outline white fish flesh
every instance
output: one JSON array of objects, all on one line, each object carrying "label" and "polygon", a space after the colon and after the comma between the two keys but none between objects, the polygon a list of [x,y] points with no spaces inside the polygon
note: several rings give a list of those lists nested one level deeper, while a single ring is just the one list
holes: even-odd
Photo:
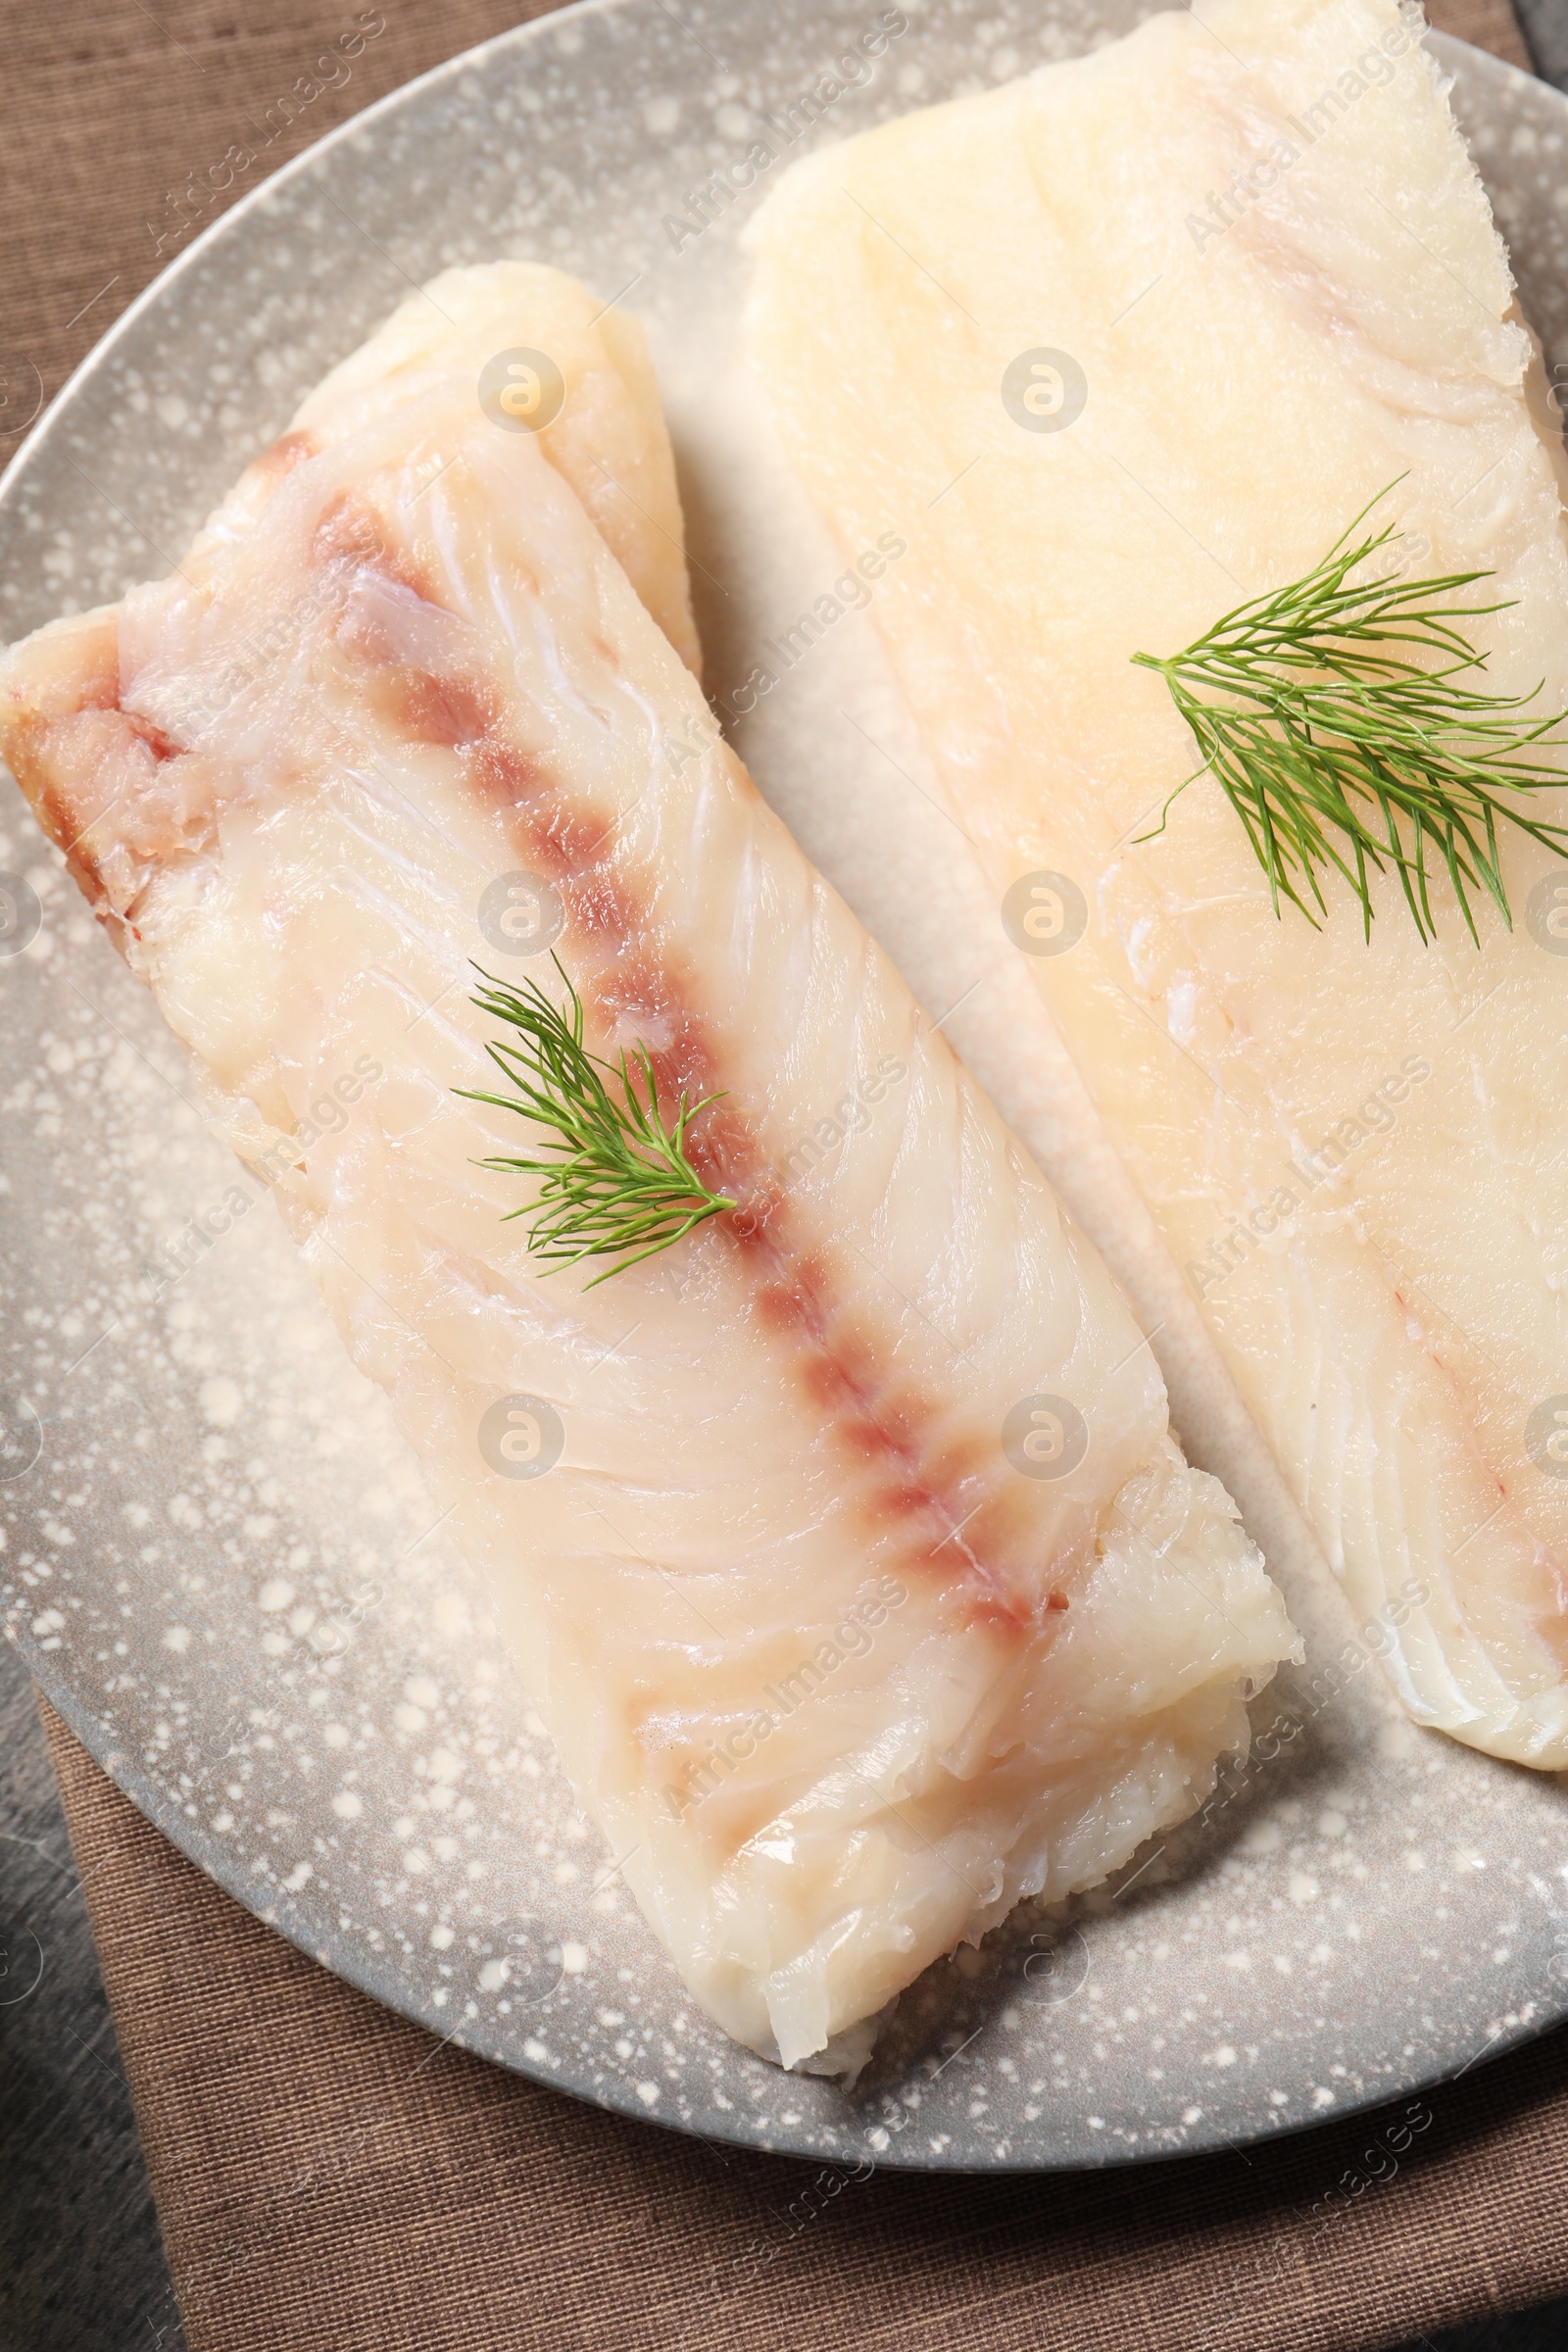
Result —
[{"label": "white fish flesh", "polygon": [[[635,1895],[698,1999],[735,2037],[787,2063],[853,2064],[869,2021],[932,1960],[1001,1920],[1021,1896],[1088,1886],[1203,1797],[1221,1751],[1246,1746],[1245,1697],[1294,1645],[1281,1601],[1219,1485],[1182,1462],[1152,1355],[1122,1295],[888,963],[760,802],[650,609],[682,644],[685,583],[594,486],[593,450],[641,450],[645,488],[668,482],[668,451],[629,328],[597,355],[583,326],[555,442],[487,415],[474,386],[494,352],[543,349],[592,306],[551,273],[499,269],[446,276],[309,402],[281,450],[254,466],[180,573],[16,646],[0,667],[0,748],[93,904],[189,1049],[235,1148],[267,1172],[357,1364],[383,1385],[461,1543],[493,1583],[526,1686]],[[724,1093],[691,1131],[697,1162],[738,1204],[679,1250],[588,1289],[595,1266],[544,1275],[516,1221],[523,1186],[475,1162],[522,1147],[521,1122],[453,1093],[493,1083],[470,964],[557,983],[541,928],[507,927],[523,905],[551,912],[598,1052],[646,1040],[663,1102]],[[593,385],[592,431],[573,432],[571,383]],[[311,1106],[336,1091],[355,1106],[335,1131]]]},{"label": "white fish flesh", "polygon": [[[933,760],[1025,948],[1071,1050],[1255,1419],[1363,1619],[1414,1590],[1392,1668],[1411,1714],[1495,1754],[1557,1769],[1568,1752],[1568,868],[1512,829],[1500,843],[1514,930],[1484,901],[1477,952],[1439,867],[1436,945],[1423,946],[1391,872],[1374,882],[1370,944],[1352,892],[1330,877],[1321,930],[1288,906],[1279,920],[1239,820],[1210,776],[1188,787],[1153,839],[1162,806],[1194,767],[1193,742],[1159,678],[1131,658],[1174,656],[1246,600],[1309,573],[1370,501],[1405,533],[1388,561],[1413,579],[1478,569],[1496,574],[1469,599],[1511,608],[1470,627],[1491,655],[1486,690],[1531,696],[1542,717],[1568,706],[1568,568],[1556,471],[1562,453],[1487,199],[1412,17],[1389,0],[1221,0],[1156,18],[1117,46],[873,131],[795,168],[756,219],[752,350],[795,459],[848,548],[892,519],[910,541],[875,611]],[[1563,824],[1568,793],[1545,790],[1531,813]]]}]

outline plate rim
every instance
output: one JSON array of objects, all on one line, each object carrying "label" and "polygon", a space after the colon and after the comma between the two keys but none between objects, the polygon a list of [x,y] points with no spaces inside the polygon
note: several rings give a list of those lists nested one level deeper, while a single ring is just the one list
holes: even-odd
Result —
[{"label": "plate rim", "polygon": [[[279,1936],[307,1960],[429,2035],[437,2049],[452,2044],[466,2055],[591,2108],[645,2126],[777,2161],[836,2168],[844,2159],[817,2151],[766,2145],[713,2123],[707,2128],[651,2112],[630,2094],[624,2099],[611,2095],[621,2086],[608,2077],[604,2091],[589,2091],[559,2080],[544,2068],[471,2047],[464,2040],[462,2023],[443,2038],[416,2008],[391,1994],[359,1966],[356,1949],[346,1945],[344,1961],[324,1959],[281,1915],[269,1918],[249,1900],[230,1875],[211,1866],[193,1851],[177,1807],[153,1789],[138,1791],[124,1768],[129,1760],[109,1740],[102,1753],[89,1734],[103,1729],[89,1708],[67,1687],[52,1688],[48,1668],[25,1638],[9,1636],[42,1695],[116,1788],[197,1870],[269,1933]],[[929,2154],[921,2161],[900,2160],[897,2149],[860,2158],[874,2171],[970,2180],[1092,2175],[1212,2161],[1228,2148],[1268,2147],[1373,2116],[1401,2100],[1457,2081],[1567,2023],[1566,2013],[1499,2033],[1460,2069],[1446,2065],[1409,2078],[1385,2093],[1317,2114],[1308,2113],[1241,2141],[1227,2135],[1197,2146],[1126,2146],[1113,2140],[1098,2162],[999,2159],[987,2164],[950,2162]]]}]

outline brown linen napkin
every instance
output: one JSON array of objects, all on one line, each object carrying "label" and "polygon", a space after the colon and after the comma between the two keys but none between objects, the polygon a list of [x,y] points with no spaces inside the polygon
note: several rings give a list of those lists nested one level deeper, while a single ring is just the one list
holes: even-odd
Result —
[{"label": "brown linen napkin", "polygon": [[42,1708],[192,2352],[1358,2352],[1568,2290],[1568,2034],[1558,2034],[1395,2108],[1243,2151],[1128,2171],[996,2179],[855,2173],[747,2154],[609,2115],[476,2060],[387,2012],[297,1952],[210,1883],[135,1811],[46,1705]]},{"label": "brown linen napkin", "polygon": [[[1150,2170],[1000,2181],[846,2174],[739,2154],[600,2113],[443,2046],[317,1968],[206,1881],[138,1815],[47,1708],[43,1708],[192,2352],[500,2352],[531,2347],[713,2352],[1073,2347],[1073,2352],[1351,2352],[1568,2290],[1568,2248],[1555,2226],[1568,2177],[1568,2036],[1556,2036],[1395,2110],[1259,2148]],[[267,148],[235,192],[337,121],[457,50],[540,11],[525,0],[399,0],[353,14],[318,0],[257,0],[238,20],[216,0],[172,0],[85,14],[64,53],[57,11],[0,4],[8,87],[7,202],[0,210],[0,451],[158,266],[172,185],[263,123]],[[1508,0],[1433,0],[1434,23],[1528,65]],[[276,102],[367,17],[383,24],[289,122]]]},{"label": "brown linen napkin", "polygon": [[[22,432],[130,299],[228,203],[337,122],[457,52],[549,10],[557,0],[385,0],[384,8],[350,8],[345,0],[256,0],[237,17],[220,0],[165,0],[74,11],[68,44],[60,11],[26,0],[0,0],[0,54],[5,58],[6,134],[0,181],[0,465],[19,444]],[[1531,62],[1509,0],[1429,0],[1433,24],[1528,69]],[[209,183],[236,148],[252,159],[220,195]],[[205,210],[182,212],[177,192],[199,182],[207,187]]]},{"label": "brown linen napkin", "polygon": [[1435,27],[1500,56],[1524,70],[1532,71],[1532,62],[1511,0],[1428,0],[1427,15]]}]

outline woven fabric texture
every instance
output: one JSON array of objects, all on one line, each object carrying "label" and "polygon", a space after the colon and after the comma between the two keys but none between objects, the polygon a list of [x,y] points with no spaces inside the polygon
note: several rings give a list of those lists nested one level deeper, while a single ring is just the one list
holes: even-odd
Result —
[{"label": "woven fabric texture", "polygon": [[[548,10],[556,0],[387,0],[384,8],[351,9],[344,0],[258,0],[238,14],[222,0],[133,0],[72,10],[70,21],[34,0],[0,0],[0,31],[8,104],[5,146],[0,161],[0,462],[119,313],[199,228],[279,164],[374,100],[455,54]],[[1430,0],[1432,23],[1529,68],[1530,61],[1509,0]],[[235,149],[249,157],[223,194],[212,190],[211,172]],[[207,208],[195,218],[177,200],[195,176],[206,186]]]},{"label": "woven fabric texture", "polygon": [[1149,2168],[1000,2180],[842,2172],[740,2152],[614,2117],[490,2067],[385,2011],[289,1946],[201,1875],[142,1818],[46,1706],[45,1718],[192,2352],[1367,2352],[1465,2319],[1544,2301],[1568,2289],[1568,2034],[1558,2034],[1381,2113],[1220,2156]]}]

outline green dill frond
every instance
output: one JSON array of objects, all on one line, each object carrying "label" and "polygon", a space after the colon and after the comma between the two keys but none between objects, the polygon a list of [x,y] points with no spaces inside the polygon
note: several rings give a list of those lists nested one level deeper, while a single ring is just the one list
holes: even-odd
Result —
[{"label": "green dill frond", "polygon": [[1352,586],[1351,575],[1401,535],[1393,525],[1355,541],[1353,534],[1395,482],[1357,515],[1323,561],[1303,578],[1235,609],[1190,648],[1165,660],[1139,652],[1133,661],[1161,674],[1200,752],[1200,764],[1171,796],[1149,841],[1163,829],[1172,801],[1204,771],[1213,774],[1236,810],[1268,880],[1276,915],[1283,895],[1314,924],[1328,910],[1319,875],[1334,867],[1359,900],[1368,938],[1373,917],[1371,873],[1394,867],[1422,941],[1437,936],[1429,883],[1437,868],[1446,872],[1472,939],[1479,941],[1468,892],[1483,889],[1513,927],[1496,848],[1498,824],[1509,824],[1559,855],[1568,842],[1568,828],[1532,817],[1514,800],[1568,783],[1565,772],[1538,756],[1565,741],[1553,732],[1568,712],[1529,720],[1521,714],[1540,693],[1495,697],[1462,681],[1488,661],[1461,625],[1509,609],[1505,603],[1440,603],[1494,575],[1480,570],[1401,582],[1395,574]]},{"label": "green dill frond", "polygon": [[585,1049],[583,1004],[558,957],[551,956],[567,992],[566,1008],[558,1007],[531,979],[515,990],[475,967],[486,986],[471,999],[477,1008],[514,1029],[518,1043],[489,1042],[487,1051],[513,1091],[503,1095],[456,1089],[465,1098],[514,1112],[552,1134],[531,1156],[496,1156],[477,1163],[490,1170],[543,1178],[538,1198],[509,1215],[530,1217],[529,1246],[553,1271],[598,1255],[617,1258],[588,1288],[667,1248],[708,1219],[736,1204],[706,1187],[687,1155],[686,1137],[691,1124],[719,1095],[690,1104],[684,1092],[668,1127],[660,1109],[652,1060],[642,1040],[613,1066]]}]

